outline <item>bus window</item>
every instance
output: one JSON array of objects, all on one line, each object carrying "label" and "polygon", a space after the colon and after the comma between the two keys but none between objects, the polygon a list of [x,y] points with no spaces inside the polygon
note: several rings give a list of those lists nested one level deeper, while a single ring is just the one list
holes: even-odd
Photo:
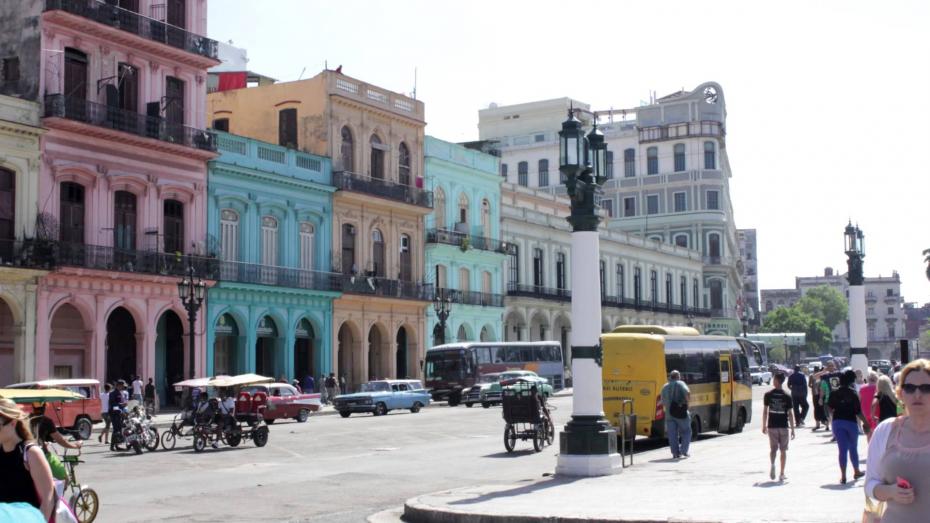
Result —
[{"label": "bus window", "polygon": [[666,372],[669,373],[674,370],[678,370],[680,372],[684,372],[684,356],[681,354],[670,353],[666,353]]},{"label": "bus window", "polygon": [[490,354],[490,349],[485,347],[480,347],[475,349],[477,360],[479,365],[482,364],[491,363]]},{"label": "bus window", "polygon": [[520,347],[504,347],[504,362],[520,362],[521,360]]},{"label": "bus window", "polygon": [[718,355],[716,351],[703,352],[704,370],[705,378],[708,383],[720,382],[720,372]]},{"label": "bus window", "polygon": [[745,354],[740,353],[738,357],[734,359],[734,370],[735,380],[738,382],[744,382],[748,383],[751,382],[751,375],[749,368],[748,359]]},{"label": "bus window", "polygon": [[561,351],[559,347],[555,346],[550,346],[546,352],[545,351],[546,357],[546,361],[555,362],[561,361]]},{"label": "bus window", "polygon": [[504,361],[504,349],[499,347],[489,347],[490,355],[490,362],[496,363],[500,363]]},{"label": "bus window", "polygon": [[705,382],[703,358],[700,352],[693,352],[684,354],[684,368],[682,371],[683,378],[685,383],[692,384],[703,383]]},{"label": "bus window", "polygon": [[520,349],[521,357],[520,361],[527,362],[531,362],[538,361],[540,356],[536,348],[532,347],[523,347]]}]

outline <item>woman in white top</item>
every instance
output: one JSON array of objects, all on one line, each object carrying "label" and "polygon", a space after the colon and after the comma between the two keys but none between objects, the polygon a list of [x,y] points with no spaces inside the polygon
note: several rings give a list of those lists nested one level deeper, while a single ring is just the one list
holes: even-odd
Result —
[{"label": "woman in white top", "polygon": [[867,477],[865,487],[865,494],[877,500],[888,502],[881,520],[883,523],[926,522],[930,511],[930,432],[930,360],[920,359],[910,363],[902,370],[897,392],[906,409],[905,415],[887,420],[879,424],[869,444]]}]

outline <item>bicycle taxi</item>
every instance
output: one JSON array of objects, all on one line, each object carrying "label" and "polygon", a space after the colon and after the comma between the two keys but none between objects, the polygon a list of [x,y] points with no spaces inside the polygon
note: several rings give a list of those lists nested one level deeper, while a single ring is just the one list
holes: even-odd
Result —
[{"label": "bicycle taxi", "polygon": [[[197,406],[191,402],[187,401],[182,411],[176,415],[170,427],[163,432],[161,436],[161,443],[163,448],[167,450],[172,450],[176,445],[178,439],[185,439],[194,437],[194,428],[196,424],[196,412]],[[223,375],[214,377],[195,378],[181,381],[173,384],[176,391],[181,392],[187,390],[186,397],[190,397],[192,389],[198,389],[203,394],[207,394],[207,387],[209,382],[214,379],[230,377]]]},{"label": "bicycle taxi", "polygon": [[207,382],[207,386],[228,391],[227,396],[235,398],[233,415],[217,415],[219,403],[216,398],[210,398],[211,406],[205,411],[212,414],[196,416],[193,431],[193,445],[195,452],[202,452],[209,443],[215,445],[221,442],[233,447],[238,446],[243,439],[251,439],[257,447],[264,447],[268,440],[269,429],[264,419],[264,412],[268,404],[267,392],[261,391],[253,393],[241,389],[250,385],[274,382],[273,378],[252,374],[244,374],[235,376],[224,376],[213,378]]},{"label": "bicycle taxi", "polygon": [[535,451],[539,452],[547,445],[551,445],[554,440],[554,425],[544,399],[533,383],[518,380],[502,388],[503,417],[506,423],[504,433],[504,444],[507,452],[513,452],[517,438],[523,441],[531,440]]}]

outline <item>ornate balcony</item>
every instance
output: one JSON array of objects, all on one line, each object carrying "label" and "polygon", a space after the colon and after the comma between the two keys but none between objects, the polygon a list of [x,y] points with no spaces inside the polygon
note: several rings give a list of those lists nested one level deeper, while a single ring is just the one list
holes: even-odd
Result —
[{"label": "ornate balcony", "polygon": [[507,290],[508,296],[515,296],[536,298],[549,300],[566,301],[571,301],[571,291],[566,289],[559,289],[533,285],[519,284],[510,282]]},{"label": "ornate balcony", "polygon": [[686,138],[691,137],[706,137],[723,138],[725,135],[725,129],[722,123],[715,121],[701,121],[699,122],[689,122],[639,128],[639,143],[645,143]]},{"label": "ornate balcony", "polygon": [[218,44],[215,40],[189,32],[179,27],[97,0],[45,0],[45,12],[60,11],[99,23],[105,26],[136,36],[145,40],[162,44],[213,60],[218,60]]},{"label": "ornate balcony", "polygon": [[432,193],[416,187],[397,183],[387,180],[366,176],[348,171],[338,171],[333,173],[333,185],[340,189],[355,192],[359,192],[403,203],[433,209]]},{"label": "ornate balcony", "polygon": [[433,285],[416,282],[389,279],[371,276],[355,275],[339,275],[341,283],[341,289],[344,293],[369,295],[390,298],[396,298],[423,301],[432,301],[434,294]]},{"label": "ornate balcony", "polygon": [[0,240],[0,267],[7,267],[44,270],[52,270],[56,265],[56,258],[54,246],[55,242],[39,240]]},{"label": "ornate balcony", "polygon": [[77,98],[69,97],[59,94],[45,95],[44,118],[60,118],[85,123],[97,127],[125,132],[140,137],[211,152],[217,151],[215,137],[212,132],[168,122],[165,118],[149,116]]},{"label": "ornate balcony", "polygon": [[183,277],[189,265],[193,265],[197,275],[210,280],[218,279],[219,260],[211,257],[164,253],[75,243],[36,240],[44,256],[52,255],[54,266],[69,266],[100,270]]},{"label": "ornate balcony", "polygon": [[486,293],[473,291],[464,291],[453,289],[445,289],[440,289],[440,295],[450,298],[452,302],[457,304],[472,305],[491,307],[504,307],[504,296],[499,294]]},{"label": "ornate balcony", "polygon": [[426,242],[457,246],[464,251],[470,248],[506,254],[510,254],[514,246],[506,242],[485,237],[477,236],[446,229],[429,229],[427,232]]},{"label": "ornate balcony", "polygon": [[218,261],[217,281],[265,285],[308,290],[331,291],[341,291],[342,274],[288,267],[272,266],[232,261]]}]

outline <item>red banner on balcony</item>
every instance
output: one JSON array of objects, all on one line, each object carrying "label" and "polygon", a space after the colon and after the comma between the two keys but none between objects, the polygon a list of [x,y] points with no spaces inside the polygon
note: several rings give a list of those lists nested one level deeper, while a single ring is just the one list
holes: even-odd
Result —
[{"label": "red banner on balcony", "polygon": [[228,72],[224,73],[219,73],[218,78],[218,84],[217,91],[223,92],[222,91],[245,88],[247,84],[247,72]]}]

